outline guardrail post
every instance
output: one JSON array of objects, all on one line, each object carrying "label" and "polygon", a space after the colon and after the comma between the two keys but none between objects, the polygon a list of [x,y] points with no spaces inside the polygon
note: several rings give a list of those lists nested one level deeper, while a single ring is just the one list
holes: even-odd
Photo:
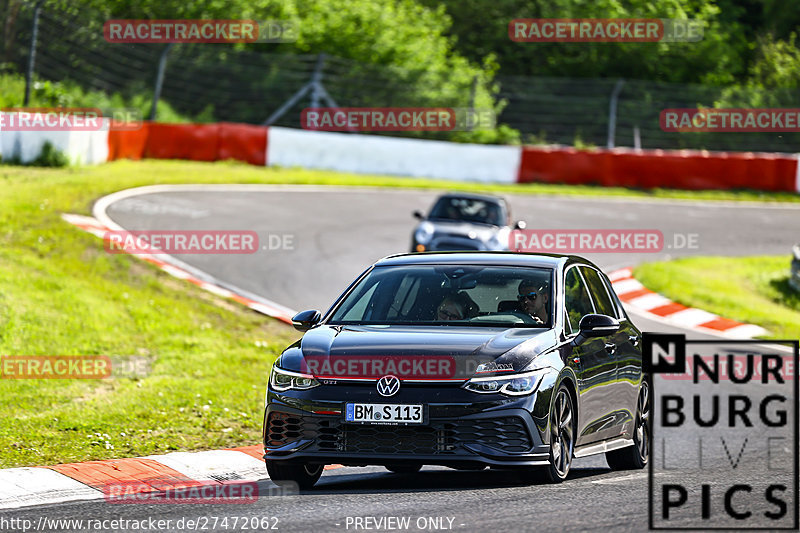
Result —
[{"label": "guardrail post", "polygon": [[35,58],[38,34],[39,18],[42,5],[45,0],[39,0],[34,7],[31,38],[31,42],[29,50],[28,63],[26,71],[25,92],[24,97],[23,106],[28,106],[30,101],[30,97],[33,73],[35,65]]},{"label": "guardrail post", "polygon": [[167,57],[174,44],[175,43],[168,43],[163,50],[160,56],[158,66],[156,79],[154,89],[152,105],[149,117],[149,121],[154,121],[157,113],[157,104],[160,98],[166,66]]},{"label": "guardrail post", "polygon": [[620,79],[616,83],[612,92],[609,107],[609,120],[608,125],[607,148],[614,148],[615,144],[615,135],[616,125],[617,107],[619,95],[625,83],[625,79]]}]

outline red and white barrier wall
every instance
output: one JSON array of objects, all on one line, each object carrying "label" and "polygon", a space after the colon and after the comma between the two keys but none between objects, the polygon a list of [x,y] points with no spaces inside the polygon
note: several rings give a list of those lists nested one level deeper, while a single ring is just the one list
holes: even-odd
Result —
[{"label": "red and white barrier wall", "polygon": [[76,161],[89,164],[125,158],[135,159],[152,158],[206,161],[236,159],[255,165],[275,165],[369,174],[409,176],[481,182],[589,184],[642,188],[711,189],[747,189],[780,192],[800,192],[800,174],[797,157],[789,154],[720,152],[613,149],[580,150],[563,147],[504,146],[467,144],[372,135],[312,131],[231,123],[201,124],[146,123],[136,131],[57,132],[22,132],[0,131],[0,154],[12,154],[19,150],[25,162],[37,156],[45,140],[49,140]]},{"label": "red and white barrier wall", "polygon": [[[108,120],[103,118],[105,131],[25,131],[3,130],[0,125],[0,156],[7,160],[17,156],[24,162],[29,162],[39,156],[45,142],[49,141],[57,149],[67,154],[71,162],[78,164],[97,164],[109,160],[109,143]],[[9,113],[4,112],[0,114],[5,116],[0,119],[0,124],[7,124]]]},{"label": "red and white barrier wall", "polygon": [[471,181],[514,183],[517,179],[521,153],[519,147],[490,145],[465,144],[440,141],[399,138],[384,136],[311,131],[273,127],[269,131],[269,142],[267,148],[267,161],[269,165],[335,170],[363,174],[383,174]]}]

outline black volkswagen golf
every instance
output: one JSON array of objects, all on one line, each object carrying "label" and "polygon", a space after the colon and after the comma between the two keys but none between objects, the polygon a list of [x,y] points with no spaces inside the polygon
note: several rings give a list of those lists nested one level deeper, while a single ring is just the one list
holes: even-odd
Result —
[{"label": "black volkswagen golf", "polygon": [[503,252],[398,254],[378,261],[353,282],[324,315],[314,310],[301,312],[292,319],[296,328],[307,333],[278,357],[269,376],[263,431],[266,465],[272,481],[294,481],[302,488],[313,487],[327,463],[351,466],[381,465],[396,473],[414,473],[427,463],[461,469],[516,468],[523,476],[559,482],[567,477],[574,458],[604,452],[612,469],[644,468],[649,456],[649,385],[642,372],[641,334],[628,317],[605,274],[581,257]]}]

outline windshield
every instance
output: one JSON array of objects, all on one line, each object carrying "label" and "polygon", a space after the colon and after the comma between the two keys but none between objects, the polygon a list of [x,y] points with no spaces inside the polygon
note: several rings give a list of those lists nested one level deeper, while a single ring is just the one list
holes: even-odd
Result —
[{"label": "windshield", "polygon": [[543,268],[460,265],[414,265],[376,267],[354,287],[333,313],[328,323],[334,325],[369,325],[392,324],[419,325],[461,325],[495,327],[528,327],[551,328],[552,319],[552,270]]},{"label": "windshield", "polygon": [[438,219],[464,221],[478,223],[490,224],[500,226],[504,225],[504,216],[503,209],[500,204],[483,200],[469,198],[453,197],[442,197],[436,203],[431,210],[429,216],[430,219]]}]

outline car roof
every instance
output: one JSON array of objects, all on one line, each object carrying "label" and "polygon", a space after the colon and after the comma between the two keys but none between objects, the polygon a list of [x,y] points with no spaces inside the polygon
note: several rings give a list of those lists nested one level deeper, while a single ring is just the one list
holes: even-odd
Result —
[{"label": "car roof", "polygon": [[594,266],[592,263],[578,256],[568,255],[536,253],[525,253],[505,251],[487,251],[483,252],[432,252],[399,254],[386,257],[376,262],[374,266],[389,266],[435,264],[469,264],[515,266],[550,268],[556,269],[560,266],[575,262],[582,263]]}]

